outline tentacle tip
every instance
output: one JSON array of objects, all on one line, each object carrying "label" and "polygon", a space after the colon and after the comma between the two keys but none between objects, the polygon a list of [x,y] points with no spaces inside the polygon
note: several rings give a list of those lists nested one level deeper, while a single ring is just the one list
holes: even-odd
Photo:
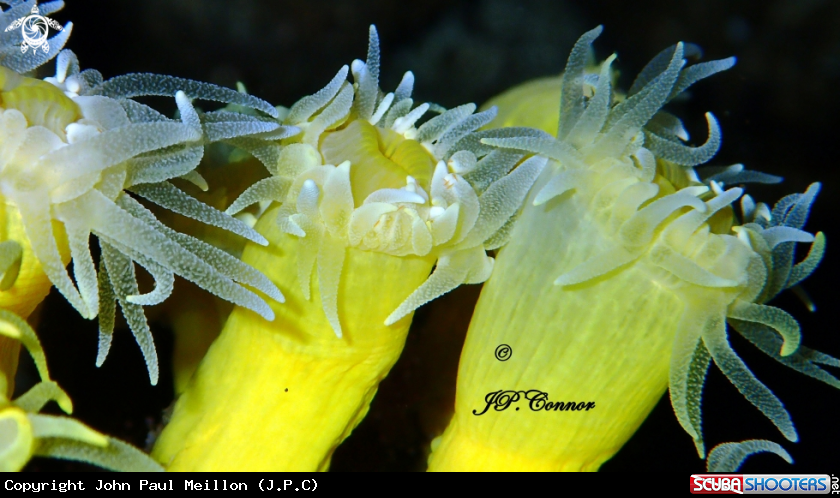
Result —
[{"label": "tentacle tip", "polygon": [[57,400],[56,401],[62,411],[68,415],[72,415],[74,408],[72,402],[69,397],[63,397]]},{"label": "tentacle tip", "polygon": [[717,128],[719,126],[718,122],[716,118],[712,112],[706,112],[705,115],[707,122]]},{"label": "tentacle tip", "polygon": [[269,322],[274,321],[275,317],[275,313],[265,302],[261,302],[261,304],[257,309],[251,309],[261,317]]},{"label": "tentacle tip", "polygon": [[705,446],[703,439],[699,439],[694,439],[695,448],[696,448],[698,455],[700,459],[705,459],[706,457]]},{"label": "tentacle tip", "polygon": [[555,287],[556,286],[564,286],[571,285],[571,282],[569,277],[568,274],[563,274],[556,278],[554,282]]},{"label": "tentacle tip", "polygon": [[401,310],[402,309],[397,309],[388,316],[384,322],[384,326],[390,326],[394,324],[404,317],[407,313]]},{"label": "tentacle tip", "polygon": [[780,356],[785,357],[787,357],[793,354],[798,349],[798,345],[788,345],[786,342],[782,347],[780,352]]},{"label": "tentacle tip", "polygon": [[159,378],[159,371],[157,367],[155,366],[154,368],[150,367],[148,371],[150,380],[150,385],[155,386],[158,384]]},{"label": "tentacle tip", "polygon": [[100,368],[104,363],[107,358],[108,353],[110,349],[106,349],[100,348],[100,350],[98,351],[95,363],[96,368]]}]

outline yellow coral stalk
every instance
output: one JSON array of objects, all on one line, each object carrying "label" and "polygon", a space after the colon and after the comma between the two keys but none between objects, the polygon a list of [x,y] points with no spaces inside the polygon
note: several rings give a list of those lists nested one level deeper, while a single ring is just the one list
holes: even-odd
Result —
[{"label": "yellow coral stalk", "polygon": [[242,260],[260,270],[289,295],[287,305],[273,308],[277,318],[272,324],[242,309],[235,310],[203,361],[154,449],[153,456],[170,470],[327,470],[332,452],[364,416],[377,387],[400,355],[414,309],[461,284],[485,281],[493,266],[485,251],[503,243],[512,216],[546,160],[539,158],[526,161],[509,174],[524,153],[499,153],[480,160],[466,147],[475,143],[472,132],[492,120],[496,110],[475,114],[472,103],[451,109],[415,128],[430,104],[412,105],[413,74],[407,72],[395,92],[384,94],[378,88],[379,62],[378,36],[372,26],[367,60],[352,63],[355,85],[345,81],[350,69],[346,65],[324,89],[301,100],[284,113],[284,123],[301,129],[303,133],[272,148],[240,140],[235,143],[262,160],[273,175],[246,190],[227,211],[230,215],[258,202],[262,211],[273,200],[283,204],[263,212],[255,228],[271,242],[265,249],[247,245]]},{"label": "yellow coral stalk", "polygon": [[[298,293],[288,293],[285,305],[273,307],[277,318],[269,325],[242,308],[235,308],[221,334],[208,351],[187,391],[178,401],[171,421],[157,442],[153,456],[170,470],[327,470],[333,450],[363,418],[379,384],[400,355],[411,320],[409,315],[391,326],[384,326],[384,318],[428,276],[434,261],[428,258],[404,258],[353,249],[347,251],[339,292],[339,317],[343,326],[343,338],[337,339],[323,311],[319,286],[314,286],[309,301]],[[259,269],[281,288],[296,286],[297,258],[306,254],[301,239],[281,232],[275,223],[277,208],[267,211],[256,228],[271,241],[268,249],[248,245],[242,259]]]},{"label": "yellow coral stalk", "polygon": [[[682,43],[661,53],[641,73],[623,102],[614,104],[610,82],[610,58],[602,64],[598,78],[585,77],[583,67],[588,47],[601,31],[599,27],[585,34],[573,48],[562,82],[561,109],[557,137],[535,134],[513,138],[483,138],[482,143],[540,153],[552,159],[526,201],[508,244],[500,250],[494,273],[483,288],[461,356],[454,418],[442,437],[433,443],[429,470],[596,470],[629,439],[667,388],[679,422],[694,439],[701,458],[705,454],[700,421],[701,388],[711,359],[744,395],[771,420],[790,441],[798,439],[789,416],[779,400],[757,380],[728,345],[727,322],[777,360],[836,386],[840,383],[815,365],[839,363],[799,346],[799,324],[781,309],[762,305],[782,289],[798,283],[814,269],[822,253],[824,238],[800,231],[818,186],[782,201],[772,213],[743,197],[744,225],[735,229],[731,204],[741,196],[742,188],[723,190],[721,183],[751,181],[735,167],[702,184],[692,167],[708,160],[718,149],[720,137],[716,121],[707,113],[711,136],[703,146],[692,148],[681,143],[682,124],[660,108],[696,80],[732,66],[732,59],[684,67]],[[813,253],[800,265],[792,266],[793,243],[814,241]],[[504,343],[514,351],[508,361],[498,362],[493,351]]]}]

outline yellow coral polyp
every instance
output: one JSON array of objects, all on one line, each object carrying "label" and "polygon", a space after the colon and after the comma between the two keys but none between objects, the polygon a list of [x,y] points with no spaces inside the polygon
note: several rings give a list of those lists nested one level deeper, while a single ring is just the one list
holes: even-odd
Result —
[{"label": "yellow coral polyp", "polygon": [[[493,274],[482,290],[461,356],[454,419],[432,449],[429,470],[596,470],[629,439],[668,387],[678,420],[694,440],[701,458],[705,455],[700,418],[701,390],[711,359],[747,398],[766,415],[791,442],[798,439],[789,415],[777,398],[758,381],[728,345],[727,322],[775,359],[836,386],[836,380],[813,365],[806,350],[799,355],[799,327],[795,320],[782,310],[761,304],[783,289],[799,282],[813,270],[822,252],[822,240],[800,230],[819,185],[783,200],[767,218],[756,217],[755,203],[743,197],[744,226],[733,228],[731,204],[743,196],[741,187],[725,190],[715,178],[703,184],[692,167],[706,161],[718,148],[721,135],[714,118],[707,113],[710,134],[706,144],[693,148],[682,143],[684,130],[676,117],[658,112],[665,103],[698,79],[732,66],[731,58],[684,68],[682,43],[664,51],[641,72],[626,99],[617,104],[611,92],[610,56],[602,65],[597,79],[583,77],[587,48],[601,31],[597,28],[583,35],[572,51],[562,82],[560,119],[556,137],[536,132],[492,136],[489,131],[481,143],[538,153],[551,159],[526,201],[506,245],[499,252]],[[800,265],[792,266],[793,242],[814,242],[814,250]],[[498,362],[493,350],[505,343],[515,352],[509,361]],[[737,183],[739,168],[730,173],[716,178]],[[546,401],[571,403],[577,408],[560,410]],[[544,403],[530,401],[536,392],[545,392]],[[515,121],[517,111],[501,113]]]},{"label": "yellow coral polyp", "polygon": [[[327,470],[333,450],[363,418],[377,387],[400,355],[414,309],[462,284],[483,282],[494,267],[486,251],[504,239],[505,229],[546,160],[536,158],[517,166],[522,154],[500,154],[483,163],[469,148],[478,144],[472,133],[492,119],[495,109],[474,115],[475,105],[469,104],[447,110],[416,127],[417,122],[430,108],[430,104],[412,105],[413,74],[407,72],[395,92],[384,94],[378,88],[379,54],[377,32],[371,27],[368,60],[352,63],[353,86],[345,80],[351,69],[345,65],[325,88],[281,112],[284,124],[299,128],[303,132],[271,148],[235,143],[262,160],[272,176],[248,188],[226,211],[233,215],[256,203],[282,202],[262,213],[255,227],[271,242],[266,249],[247,245],[241,258],[261,271],[289,295],[286,305],[274,309],[278,318],[272,324],[240,309],[235,310],[176,406],[173,416],[154,449],[154,457],[168,468],[182,470],[290,468],[300,470]],[[259,436],[250,432],[255,415],[262,422]]]},{"label": "yellow coral polyp", "polygon": [[[299,131],[254,118],[227,122],[232,113],[200,116],[182,87],[196,96],[248,105],[276,114],[274,108],[253,97],[211,85],[157,75],[128,75],[103,82],[97,71],[80,71],[78,60],[70,50],[58,54],[56,76],[39,81],[0,66],[1,99],[0,130],[5,138],[0,146],[0,194],[5,201],[6,223],[20,246],[28,269],[36,261],[48,279],[85,318],[100,317],[100,340],[97,364],[104,362],[110,346],[117,300],[144,354],[152,383],[158,380],[156,349],[141,306],[161,303],[171,292],[175,273],[183,276],[223,298],[254,309],[270,318],[268,306],[255,294],[237,283],[246,281],[272,298],[283,300],[279,292],[263,277],[239,264],[234,258],[195,239],[176,234],[162,224],[126,190],[185,215],[261,243],[265,242],[248,226],[189,197],[167,180],[180,177],[200,183],[204,180],[194,170],[203,155],[204,142],[276,131],[278,136]],[[150,108],[131,100],[132,95],[174,95],[182,120],[171,120]],[[155,279],[155,290],[141,295],[135,279],[135,262],[147,269]],[[103,260],[97,269],[90,250],[90,234],[98,237]],[[72,280],[66,268],[68,248],[74,263]],[[28,277],[21,280],[21,286],[32,283]]]},{"label": "yellow coral polyp", "polygon": [[[338,339],[323,311],[319,285],[313,285],[309,300],[299,292],[287,293],[287,303],[275,306],[276,320],[269,324],[243,308],[235,308],[218,339],[213,343],[184,394],[178,399],[173,416],[155,446],[153,456],[169,470],[327,470],[333,451],[363,418],[379,384],[400,355],[411,320],[410,315],[390,326],[383,325],[384,317],[428,276],[434,261],[428,258],[404,258],[373,252],[348,249],[339,286],[338,315],[344,335]],[[279,287],[297,289],[297,259],[306,256],[301,239],[281,232],[275,222],[277,207],[265,213],[256,227],[271,242],[268,248],[248,244],[242,259],[262,271]]]}]

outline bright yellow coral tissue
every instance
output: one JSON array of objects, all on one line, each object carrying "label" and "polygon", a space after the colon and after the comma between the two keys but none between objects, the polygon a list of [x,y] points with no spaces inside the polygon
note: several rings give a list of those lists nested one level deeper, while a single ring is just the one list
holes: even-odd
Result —
[{"label": "bright yellow coral tissue", "polygon": [[[70,23],[39,50],[26,51],[24,16],[47,14],[63,8],[63,1],[44,2],[13,0],[0,14],[0,26],[5,33],[0,41],[0,428],[0,468],[17,471],[34,455],[74,459],[117,470],[162,470],[138,449],[101,435],[70,418],[41,415],[37,412],[52,399],[68,414],[73,408],[67,395],[49,379],[39,341],[23,318],[29,315],[53,285],[84,318],[101,320],[97,366],[104,361],[110,347],[117,301],[143,352],[152,385],[158,380],[157,353],[142,307],[157,304],[169,297],[176,273],[225,299],[272,317],[268,304],[238,281],[281,301],[283,296],[263,277],[225,252],[166,227],[127,191],[174,211],[261,243],[266,241],[244,223],[196,201],[168,181],[177,177],[200,184],[204,181],[195,171],[207,143],[233,138],[278,139],[300,131],[296,128],[282,126],[270,118],[278,112],[260,99],[216,86],[163,75],[131,74],[106,80],[95,70],[82,71],[75,53],[62,49],[73,27]],[[20,342],[34,357],[42,380],[24,395],[11,400]],[[131,97],[154,95],[174,97],[182,119],[174,121]],[[208,98],[253,110],[253,116],[232,112],[201,113],[192,105],[192,98]],[[155,289],[141,294],[136,279],[135,262],[145,268],[155,280]],[[40,80],[26,75],[56,57],[56,75]],[[102,251],[99,266],[94,263],[90,243],[94,234]],[[66,266],[72,258],[72,277]]]},{"label": "bright yellow coral tissue", "polygon": [[[414,309],[462,284],[482,282],[489,276],[494,262],[485,252],[503,243],[510,220],[545,162],[538,158],[514,167],[525,154],[499,153],[482,162],[465,146],[477,143],[472,132],[492,120],[496,109],[476,114],[473,103],[457,107],[414,127],[431,105],[412,105],[413,74],[407,72],[395,92],[384,94],[378,89],[379,55],[377,32],[371,27],[367,62],[353,61],[354,85],[345,80],[351,69],[345,65],[324,89],[303,99],[283,113],[284,124],[300,128],[302,133],[270,148],[239,140],[235,144],[263,161],[272,176],[251,186],[226,211],[231,215],[259,203],[257,230],[270,242],[267,248],[246,245],[242,260],[263,272],[288,296],[285,306],[272,306],[277,318],[271,323],[243,309],[235,309],[176,406],[171,421],[159,439],[152,455],[170,470],[327,470],[333,450],[363,418],[377,387],[400,355]],[[263,212],[273,200],[282,203]]]},{"label": "bright yellow coral tissue", "polygon": [[[277,319],[269,324],[248,311],[237,307],[228,320],[219,339],[211,346],[190,386],[178,402],[172,420],[157,443],[153,456],[170,470],[327,470],[333,450],[363,418],[378,386],[400,354],[410,323],[410,315],[387,327],[383,319],[428,276],[434,262],[428,258],[402,257],[349,249],[339,286],[338,315],[345,331],[339,340],[322,310],[320,288],[314,284],[309,301],[299,293],[288,293],[286,304],[274,306]],[[256,228],[271,242],[268,248],[248,245],[242,259],[265,273],[280,289],[297,287],[297,259],[305,254],[300,238],[282,233],[275,223],[276,207],[264,215]]]},{"label": "bright yellow coral tissue", "polygon": [[[838,361],[799,346],[799,324],[784,311],[763,304],[781,290],[798,283],[816,267],[825,239],[800,231],[819,185],[784,199],[772,212],[743,196],[741,187],[724,190],[723,184],[772,179],[769,175],[744,175],[740,165],[721,169],[702,181],[693,168],[715,155],[721,139],[716,120],[707,113],[710,133],[706,144],[693,148],[682,143],[686,136],[679,120],[659,109],[696,80],[732,66],[732,58],[685,67],[683,43],[665,50],[644,69],[622,102],[616,103],[611,89],[610,56],[596,76],[583,74],[587,49],[600,32],[600,27],[585,34],[573,48],[562,82],[561,108],[556,137],[535,131],[481,139],[481,143],[541,154],[551,159],[528,197],[507,244],[499,251],[494,272],[483,288],[461,356],[454,419],[439,440],[434,441],[429,470],[596,470],[630,438],[667,388],[680,423],[693,438],[701,458],[705,455],[700,419],[701,390],[711,359],[742,393],[792,441],[798,439],[789,416],[779,400],[757,380],[729,346],[726,322],[779,361],[836,386],[838,381],[814,365]],[[814,242],[814,249],[801,265],[792,265],[794,242]],[[493,351],[504,343],[514,351],[508,361],[497,361]],[[742,197],[743,225],[738,227],[730,205]],[[541,118],[530,117],[524,124],[539,124]]]}]

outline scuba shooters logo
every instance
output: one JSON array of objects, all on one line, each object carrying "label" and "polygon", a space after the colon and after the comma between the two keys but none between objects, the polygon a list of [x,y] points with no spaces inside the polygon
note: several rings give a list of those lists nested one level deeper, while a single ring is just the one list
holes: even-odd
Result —
[{"label": "scuba shooters logo", "polygon": [[768,475],[742,474],[692,474],[690,478],[690,493],[695,494],[830,494],[831,490],[829,474],[790,474]]},{"label": "scuba shooters logo", "polygon": [[50,50],[48,36],[50,27],[56,31],[62,31],[63,27],[56,21],[50,18],[41,15],[37,5],[34,5],[29,16],[22,17],[16,20],[6,27],[5,33],[20,28],[22,36],[21,52],[26,53],[30,47],[36,52],[39,48],[48,54]]}]

